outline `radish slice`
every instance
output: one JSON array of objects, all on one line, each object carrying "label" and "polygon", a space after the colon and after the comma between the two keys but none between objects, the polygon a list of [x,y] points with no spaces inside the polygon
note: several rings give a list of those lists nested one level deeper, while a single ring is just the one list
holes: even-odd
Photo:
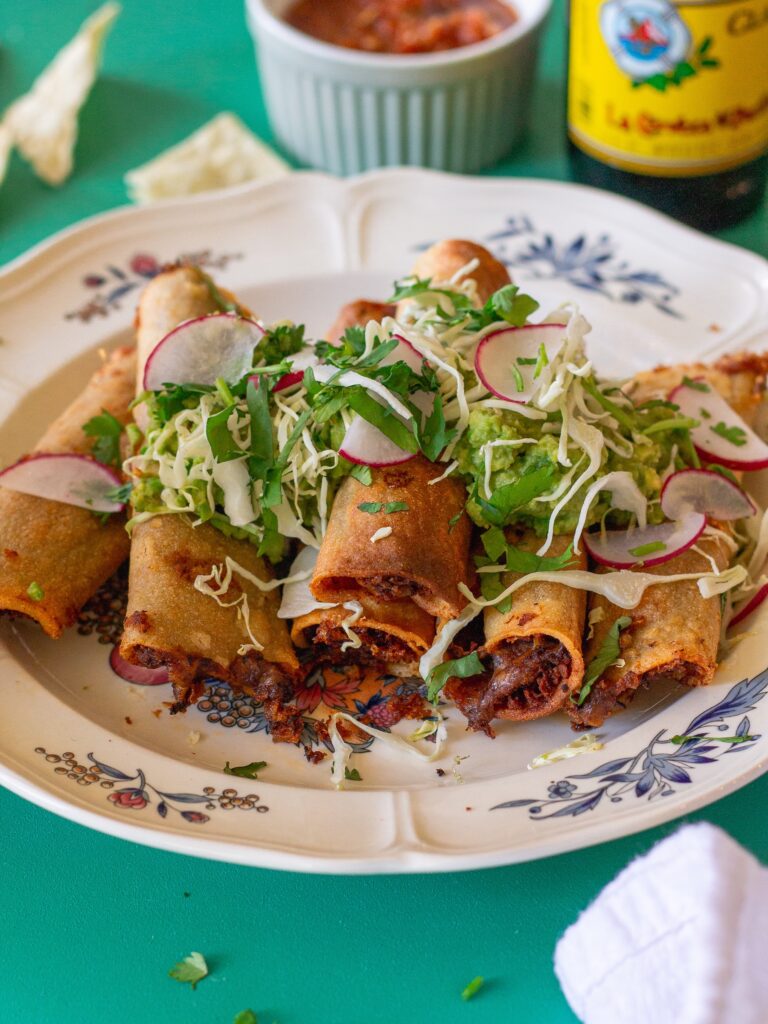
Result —
[{"label": "radish slice", "polygon": [[385,434],[362,417],[356,416],[347,430],[338,453],[350,462],[375,467],[381,467],[399,464],[408,461],[414,457],[414,453],[405,451],[388,438]]},{"label": "radish slice", "polygon": [[536,324],[515,328],[505,328],[488,335],[481,340],[476,351],[474,365],[477,375],[488,390],[501,399],[520,404],[527,404],[537,391],[539,386],[536,372],[542,347],[550,363],[562,346],[565,339],[566,324]]},{"label": "radish slice", "polygon": [[132,664],[124,659],[120,654],[118,644],[112,650],[109,659],[110,666],[117,676],[126,681],[139,685],[146,685],[150,686],[167,684],[169,680],[168,671],[165,666],[154,669]]},{"label": "radish slice", "polygon": [[252,366],[254,350],[264,335],[264,329],[255,321],[240,317],[233,313],[218,313],[186,321],[167,334],[157,345],[148,358],[144,372],[143,385],[146,390],[157,391],[167,384],[183,384],[188,383],[213,386],[219,377],[231,383],[238,382]]},{"label": "radish slice", "polygon": [[115,470],[84,455],[66,454],[36,454],[21,460],[0,473],[0,486],[15,491],[87,509],[99,513],[114,513],[124,510],[124,503],[109,498],[108,494],[123,482]]},{"label": "radish slice", "polygon": [[671,391],[670,400],[678,405],[682,415],[699,420],[699,426],[691,429],[691,438],[698,453],[706,461],[718,463],[729,468],[746,471],[758,470],[768,467],[768,445],[760,439],[712,386],[702,379],[697,379],[688,384],[683,384]]},{"label": "radish slice", "polygon": [[719,473],[711,470],[691,468],[674,473],[667,478],[662,488],[660,498],[661,509],[668,518],[676,520],[689,511],[696,511],[716,520],[727,521],[751,517],[756,513],[756,508],[746,493],[737,485]]},{"label": "radish slice", "polygon": [[756,593],[736,607],[728,625],[729,629],[747,617],[761,605],[768,595],[768,583],[764,583]]},{"label": "radish slice", "polygon": [[584,535],[584,543],[591,557],[598,563],[621,569],[642,565],[648,567],[664,563],[692,546],[706,527],[706,517],[700,513],[690,510],[680,520],[647,527],[643,529],[609,531],[604,533],[598,532]]},{"label": "radish slice", "polygon": [[398,346],[393,349],[389,354],[382,359],[380,365],[391,365],[399,361],[404,361],[415,373],[421,373],[426,359],[406,338],[401,335],[396,334],[392,337],[399,342]]}]

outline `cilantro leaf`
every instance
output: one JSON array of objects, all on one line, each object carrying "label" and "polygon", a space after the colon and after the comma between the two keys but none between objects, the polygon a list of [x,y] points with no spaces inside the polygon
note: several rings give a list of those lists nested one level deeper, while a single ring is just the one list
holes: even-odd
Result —
[{"label": "cilantro leaf", "polygon": [[630,554],[636,557],[642,557],[654,553],[666,550],[666,544],[661,541],[653,541],[629,550]]},{"label": "cilantro leaf", "polygon": [[44,591],[40,584],[34,581],[27,587],[27,594],[32,601],[38,602],[42,601],[44,597]]},{"label": "cilantro leaf", "polygon": [[249,764],[240,766],[233,766],[227,761],[223,770],[225,774],[253,780],[258,779],[258,773],[267,767],[267,762],[263,761],[253,762]]},{"label": "cilantro leaf", "polygon": [[247,1009],[237,1014],[233,1021],[233,1024],[258,1024],[257,1016],[251,1009]]},{"label": "cilantro leaf", "polygon": [[747,444],[747,436],[746,432],[743,428],[736,426],[727,426],[724,422],[720,421],[714,426],[709,427],[710,431],[726,440],[733,445],[739,447]]},{"label": "cilantro leaf", "polygon": [[344,779],[350,781],[362,781],[359,771],[355,768],[351,769],[346,766],[345,771]]},{"label": "cilantro leaf", "polygon": [[408,511],[410,507],[407,502],[401,501],[393,501],[385,504],[383,510],[385,514],[390,514],[399,512]]},{"label": "cilantro leaf", "polygon": [[480,496],[476,487],[473,496],[481,508],[484,518],[494,526],[505,526],[511,519],[515,511],[548,490],[554,474],[554,468],[551,462],[528,470],[515,482],[497,488],[487,501]]},{"label": "cilantro leaf", "polygon": [[463,508],[458,512],[449,520],[448,525],[448,532],[451,533],[454,528],[460,520],[464,512],[464,508]]},{"label": "cilantro leaf", "polygon": [[364,419],[376,427],[398,446],[404,450],[415,454],[418,450],[419,444],[412,430],[407,427],[396,415],[367,394],[361,386],[346,389],[349,407]]},{"label": "cilantro leaf", "polygon": [[129,501],[133,488],[133,484],[129,482],[112,488],[106,492],[105,497],[110,501],[124,504]]},{"label": "cilantro leaf", "polygon": [[350,476],[357,480],[365,486],[370,486],[372,482],[372,472],[370,466],[355,464],[350,472]]},{"label": "cilantro leaf", "polygon": [[503,320],[512,326],[523,326],[531,315],[539,308],[539,303],[530,296],[520,292],[518,286],[510,284],[503,287],[492,295],[488,301],[492,310],[499,319]]},{"label": "cilantro leaf", "polygon": [[507,541],[503,530],[498,527],[491,527],[483,532],[481,536],[481,542],[486,553],[491,560],[496,561],[507,551]]},{"label": "cilantro leaf", "polygon": [[280,362],[300,351],[306,344],[304,337],[305,330],[304,325],[288,324],[280,324],[269,329],[260,341],[256,350],[256,355],[260,363],[269,366]]},{"label": "cilantro leaf", "polygon": [[208,418],[205,425],[206,436],[215,460],[220,463],[242,457],[243,452],[235,443],[228,426],[228,420],[236,408],[234,404],[226,407]]},{"label": "cilantro leaf", "polygon": [[[489,601],[494,601],[502,593],[505,588],[501,575],[497,574],[482,574],[480,577],[480,584],[481,594],[484,600]],[[504,615],[508,614],[512,607],[513,601],[513,595],[509,596],[495,605],[495,610]]]},{"label": "cilantro leaf", "polygon": [[462,999],[466,1001],[472,998],[480,989],[484,983],[484,978],[481,976],[477,976],[465,987],[461,994]]},{"label": "cilantro leaf", "polygon": [[597,654],[587,666],[583,684],[577,698],[571,697],[571,701],[579,706],[583,704],[595,684],[613,662],[619,658],[620,652],[620,632],[632,624],[631,616],[620,616],[614,622],[610,628]]},{"label": "cilantro leaf", "polygon": [[121,461],[120,456],[120,436],[124,429],[123,424],[103,408],[101,414],[94,417],[84,424],[82,429],[87,436],[96,439],[92,447],[92,454],[97,461],[107,465],[119,466]]},{"label": "cilantro leaf", "polygon": [[432,411],[418,431],[419,445],[423,453],[430,461],[435,462],[441,453],[454,437],[456,433],[456,429],[447,429],[440,395],[435,394]]},{"label": "cilantro leaf", "polygon": [[208,975],[208,966],[202,954],[198,952],[193,952],[178,963],[168,972],[170,977],[182,983],[189,983],[194,991],[198,982]]},{"label": "cilantro leaf", "polygon": [[201,268],[197,267],[201,279],[206,286],[213,302],[220,312],[232,312],[242,317],[246,314],[243,309],[237,302],[227,298],[220,291],[212,278],[206,273]]},{"label": "cilantro leaf", "polygon": [[574,562],[572,546],[570,543],[567,548],[560,556],[541,556],[535,553],[518,549],[511,545],[507,546],[507,570],[525,574],[539,572],[547,572],[556,571],[566,568]]},{"label": "cilantro leaf", "polygon": [[682,378],[682,385],[690,389],[705,393],[709,393],[711,389],[708,384],[701,380],[692,379],[686,375]]},{"label": "cilantro leaf", "polygon": [[250,454],[266,468],[274,464],[274,451],[272,418],[270,413],[268,388],[265,380],[258,378],[248,380],[246,390],[246,402],[250,417],[251,437]]},{"label": "cilantro leaf", "polygon": [[484,667],[477,653],[473,652],[464,657],[444,662],[431,670],[427,677],[427,699],[435,704],[440,693],[450,678],[468,678],[480,674],[484,671]]},{"label": "cilantro leaf", "polygon": [[357,507],[359,511],[369,514],[376,514],[382,511],[382,502],[362,502]]}]

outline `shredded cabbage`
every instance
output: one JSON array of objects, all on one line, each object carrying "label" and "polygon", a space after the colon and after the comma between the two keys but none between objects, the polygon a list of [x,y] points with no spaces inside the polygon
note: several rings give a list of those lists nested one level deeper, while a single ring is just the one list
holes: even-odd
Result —
[{"label": "shredded cabbage", "polygon": [[391,749],[400,753],[405,753],[426,762],[432,762],[441,755],[446,736],[445,726],[439,711],[435,710],[433,714],[437,721],[437,727],[428,734],[436,736],[432,750],[428,753],[418,748],[414,743],[395,734],[384,732],[358,720],[345,712],[335,712],[331,717],[328,725],[330,738],[334,748],[331,777],[336,789],[342,789],[345,777],[345,772],[353,752],[351,747],[343,740],[338,729],[338,722],[343,719]]}]

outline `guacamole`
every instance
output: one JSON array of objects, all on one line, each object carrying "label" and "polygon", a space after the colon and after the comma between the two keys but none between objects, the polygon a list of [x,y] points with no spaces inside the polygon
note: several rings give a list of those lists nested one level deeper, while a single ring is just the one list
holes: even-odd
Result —
[{"label": "guacamole", "polygon": [[[554,502],[540,500],[541,496],[553,493],[570,469],[557,461],[560,415],[551,415],[545,420],[531,420],[511,410],[476,408],[470,412],[469,425],[456,447],[455,454],[467,483],[469,495],[467,510],[474,522],[482,528],[499,524],[489,516],[485,486],[486,463],[483,448],[489,441],[535,439],[535,443],[492,448],[490,486],[492,495],[524,479],[541,481],[535,495],[517,507],[506,521],[532,528],[540,536],[546,535]],[[628,471],[650,503],[659,497],[664,472],[671,462],[675,431],[669,431],[646,438],[643,443],[634,444],[631,457],[623,457],[604,447],[600,475],[613,471]],[[575,530],[587,487],[594,483],[594,477],[570,499],[558,516],[555,533],[566,534]],[[599,523],[611,508],[610,494],[602,492],[590,507],[586,527]],[[589,463],[585,452],[580,463],[572,448],[569,453],[576,467],[572,480],[576,479]],[[627,525],[628,515],[614,509],[609,518],[609,526]],[[664,518],[657,501],[648,507],[649,523],[661,522]],[[660,419],[669,413],[661,413],[655,418]]]}]

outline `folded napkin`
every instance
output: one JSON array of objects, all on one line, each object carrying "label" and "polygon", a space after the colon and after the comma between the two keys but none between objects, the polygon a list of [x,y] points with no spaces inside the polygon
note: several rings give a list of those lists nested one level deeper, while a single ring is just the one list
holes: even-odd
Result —
[{"label": "folded napkin", "polygon": [[629,865],[606,887],[561,938],[555,950],[555,971],[573,1012],[586,1024],[767,1024],[768,1018],[768,970],[764,961],[768,939],[768,871],[724,832],[707,823],[685,826]]}]

